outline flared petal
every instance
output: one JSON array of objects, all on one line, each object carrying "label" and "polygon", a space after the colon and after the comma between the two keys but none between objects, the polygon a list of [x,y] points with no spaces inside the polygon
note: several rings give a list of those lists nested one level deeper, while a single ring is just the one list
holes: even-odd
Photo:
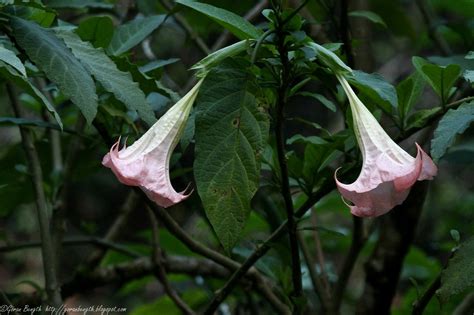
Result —
[{"label": "flared petal", "polygon": [[357,180],[350,184],[341,183],[337,178],[337,171],[334,176],[338,189],[343,197],[353,203],[350,207],[353,214],[357,216],[368,217],[378,216],[386,213],[406,199],[411,188],[417,180],[431,179],[437,174],[437,169],[430,157],[417,145],[417,155],[415,159],[401,148],[389,137],[370,112],[359,99],[343,76],[339,75],[337,77],[348,97],[354,120],[354,131],[363,156],[363,165]]},{"label": "flared petal", "polygon": [[172,107],[139,139],[129,147],[118,151],[119,141],[113,145],[110,151],[103,159],[102,164],[111,169],[121,183],[132,186],[137,186],[141,188],[151,200],[163,207],[168,207],[177,203],[187,198],[191,194],[180,193],[176,192],[171,183],[169,172],[169,164],[171,155],[178,142],[183,131],[191,109],[203,79],[178,102]]}]

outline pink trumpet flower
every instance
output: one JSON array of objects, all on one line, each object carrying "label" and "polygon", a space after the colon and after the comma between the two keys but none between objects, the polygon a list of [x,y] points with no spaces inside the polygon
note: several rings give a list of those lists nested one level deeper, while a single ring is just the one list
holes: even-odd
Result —
[{"label": "pink trumpet flower", "polygon": [[187,198],[190,195],[183,192],[179,193],[175,191],[171,184],[169,170],[170,157],[180,138],[203,79],[201,79],[186,95],[173,106],[140,138],[131,145],[120,150],[118,149],[120,140],[112,146],[109,153],[104,156],[102,164],[111,169],[121,183],[131,186],[139,186],[153,202],[165,208],[175,204]]},{"label": "pink trumpet flower", "polygon": [[430,157],[416,143],[417,151],[416,159],[412,157],[391,139],[379,124],[375,118],[359,99],[343,76],[339,73],[337,76],[349,100],[351,110],[353,115],[354,131],[362,153],[363,163],[362,169],[356,181],[351,184],[344,184],[338,181],[335,173],[335,178],[338,189],[342,196],[353,203],[350,207],[352,214],[362,217],[375,217],[386,213],[396,206],[401,204],[406,198],[411,188],[417,180],[431,180],[437,173],[437,168]]}]

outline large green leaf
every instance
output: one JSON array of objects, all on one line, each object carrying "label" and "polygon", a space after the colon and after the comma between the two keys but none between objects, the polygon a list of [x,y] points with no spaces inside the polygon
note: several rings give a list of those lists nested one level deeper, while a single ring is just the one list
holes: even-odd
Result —
[{"label": "large green leaf", "polygon": [[126,52],[141,42],[165,21],[165,15],[154,15],[142,18],[137,18],[132,21],[118,27],[115,31],[107,50],[109,54],[117,56]]},{"label": "large green leaf", "polygon": [[249,22],[240,16],[226,10],[219,8],[215,7],[211,5],[191,0],[179,0],[175,2],[180,4],[193,9],[207,16],[215,21],[221,25],[240,39],[257,39],[263,33],[258,29]]},{"label": "large green leaf", "polygon": [[464,132],[474,120],[474,100],[468,103],[464,103],[458,108],[449,110],[440,121],[435,131],[431,144],[431,154],[433,159],[437,160],[443,156],[446,151],[452,144],[456,135]]},{"label": "large green leaf", "polygon": [[447,103],[446,102],[450,94],[451,89],[461,73],[461,67],[455,64],[451,64],[446,66],[441,66],[429,63],[424,59],[420,57],[413,57],[412,61],[416,69],[431,86],[440,97],[443,103]]},{"label": "large green leaf", "polygon": [[20,87],[34,98],[40,103],[44,105],[47,109],[53,116],[62,130],[63,125],[60,117],[55,108],[39,89],[38,89],[25,77],[21,75],[14,69],[10,66],[0,61],[0,74]]},{"label": "large green leaf", "polygon": [[114,33],[113,23],[110,17],[106,16],[94,16],[81,21],[80,23],[76,31],[76,32],[81,38],[83,40],[91,42],[95,47],[101,47],[105,49],[110,43],[111,40]]},{"label": "large green leaf", "polygon": [[353,77],[348,77],[349,81],[354,85],[362,92],[372,99],[378,106],[388,114],[392,114],[392,109],[397,107],[398,101],[396,90],[392,85],[383,79],[383,77],[376,73],[371,74],[356,70],[353,70]]},{"label": "large green leaf", "polygon": [[97,96],[93,79],[87,71],[61,40],[60,40],[50,31],[41,27],[35,23],[13,17],[12,16],[11,21],[13,32],[18,44],[22,47],[33,62],[43,71],[50,80],[57,84],[63,93],[67,96],[71,98],[72,102],[78,106],[82,112],[88,123],[91,123],[97,112]]},{"label": "large green leaf", "polygon": [[447,268],[441,274],[441,288],[436,293],[444,303],[446,301],[452,296],[466,291],[469,289],[474,289],[474,237],[470,237],[466,242],[462,243],[454,255],[449,261]]},{"label": "large green leaf", "polygon": [[251,92],[252,77],[245,64],[231,60],[227,60],[209,72],[200,90],[196,118],[196,157],[194,165],[194,171],[198,192],[202,200],[207,215],[222,245],[229,251],[238,240],[250,212],[250,201],[258,187],[260,168],[260,159],[268,131],[268,123],[266,115],[261,111],[257,105],[255,96]]},{"label": "large green leaf", "polygon": [[415,72],[398,84],[397,88],[398,102],[398,110],[400,118],[404,121],[407,116],[418,100],[423,92],[424,82],[421,76],[418,72]]},{"label": "large green leaf", "polygon": [[116,98],[124,103],[129,110],[136,111],[143,120],[151,126],[156,120],[154,113],[146,100],[145,94],[139,87],[138,83],[134,82],[130,73],[120,71],[115,64],[104,52],[101,48],[94,48],[89,42],[85,42],[80,39],[78,35],[67,31],[57,31],[58,36],[63,39],[65,43],[72,51],[75,57],[79,59],[85,67],[102,85],[109,92],[113,93]]},{"label": "large green leaf", "polygon": [[24,66],[20,59],[16,56],[14,52],[2,46],[0,46],[0,60],[16,69],[19,73],[25,77],[27,76],[25,67]]}]

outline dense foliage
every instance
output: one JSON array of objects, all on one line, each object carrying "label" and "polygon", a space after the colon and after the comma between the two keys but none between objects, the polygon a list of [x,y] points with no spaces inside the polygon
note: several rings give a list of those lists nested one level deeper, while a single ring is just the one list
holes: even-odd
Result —
[{"label": "dense foliage", "polygon": [[[409,1],[357,0],[192,1],[112,0],[10,0],[0,1],[0,75],[2,82],[0,123],[0,313],[24,313],[35,306],[47,313],[56,308],[102,311],[106,307],[111,314],[390,314],[472,314],[474,309],[473,160],[474,144],[469,126],[474,119],[474,5],[471,0],[423,0]],[[361,180],[365,192],[344,190],[343,184]]]}]

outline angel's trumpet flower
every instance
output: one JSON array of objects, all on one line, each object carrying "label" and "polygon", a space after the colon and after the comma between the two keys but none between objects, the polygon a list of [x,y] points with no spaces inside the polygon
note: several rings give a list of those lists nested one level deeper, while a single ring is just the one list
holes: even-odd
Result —
[{"label": "angel's trumpet flower", "polygon": [[104,157],[102,163],[105,166],[111,168],[113,172],[121,183],[132,186],[138,186],[146,193],[149,198],[162,207],[168,207],[177,203],[183,200],[190,195],[183,192],[179,193],[175,191],[171,184],[169,170],[170,157],[180,138],[185,127],[190,112],[197,95],[203,79],[201,79],[186,95],[173,106],[140,138],[130,146],[118,151],[119,141],[113,145],[109,152]]},{"label": "angel's trumpet flower", "polygon": [[351,213],[361,217],[375,217],[386,213],[397,205],[401,204],[406,198],[411,188],[417,180],[431,180],[437,173],[437,168],[430,157],[417,145],[417,157],[413,158],[390,138],[377,121],[356,95],[343,75],[339,74],[337,76],[348,98],[353,117],[354,130],[363,158],[363,164],[362,169],[356,181],[351,184],[344,184],[338,181],[335,173],[335,178],[338,189],[344,198],[352,202]]}]

